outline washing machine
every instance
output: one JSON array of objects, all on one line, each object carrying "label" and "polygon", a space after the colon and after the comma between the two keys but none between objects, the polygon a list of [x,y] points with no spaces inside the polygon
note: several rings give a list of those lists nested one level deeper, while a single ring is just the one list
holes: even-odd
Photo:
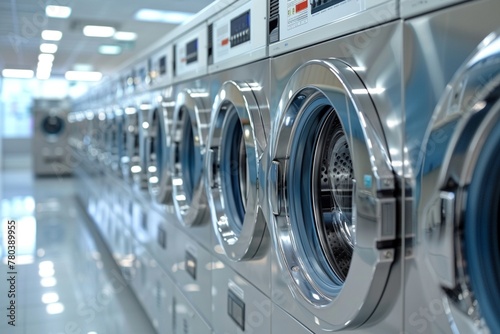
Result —
[{"label": "washing machine", "polygon": [[[212,107],[212,120],[207,142],[207,156],[205,162],[205,187],[209,204],[212,227],[215,234],[212,251],[217,260],[213,270],[213,319],[214,331],[218,333],[234,333],[252,326],[250,316],[254,310],[254,304],[270,304],[271,288],[271,239],[265,215],[262,211],[258,189],[265,184],[263,171],[259,167],[270,130],[269,96],[270,92],[270,61],[267,54],[266,24],[266,6],[257,1],[239,1],[208,21],[212,36],[213,54],[208,56],[214,60],[209,67],[214,101]],[[270,331],[270,322],[266,321],[252,329],[262,334]],[[267,319],[271,318],[269,307],[258,314]],[[247,293],[233,293],[244,289]],[[242,282],[239,288],[236,282]],[[246,305],[238,308],[234,305]]]},{"label": "washing machine", "polygon": [[33,152],[34,173],[38,176],[58,176],[70,174],[72,171],[72,166],[68,142],[69,135],[67,117],[71,108],[69,101],[59,100],[35,99],[32,107],[34,119]]},{"label": "washing machine", "polygon": [[[297,36],[297,40],[286,38],[275,47],[271,44],[270,48],[274,53],[287,45],[298,46],[303,38],[306,45],[326,28],[342,24],[345,30],[357,32],[308,47],[271,58],[271,130],[267,152],[262,164],[267,171],[266,193],[268,206],[267,210],[273,238],[272,289],[273,304],[285,311],[312,332],[335,331],[354,333],[396,333],[402,331],[403,307],[400,228],[403,136],[402,131],[402,50],[403,26],[400,20],[380,24],[375,27],[359,31],[358,19],[364,20],[379,9],[398,7],[395,1],[367,2],[366,12],[350,7],[357,1],[339,3],[315,13],[315,6],[305,4],[308,15],[347,11],[351,13],[328,26],[316,28]],[[280,18],[288,22],[285,26],[291,29],[291,14],[281,8],[293,2],[279,1]]]},{"label": "washing machine", "polygon": [[[245,315],[237,316],[230,312],[220,312],[227,309],[228,295],[232,290],[228,289],[229,281],[236,277],[257,291],[244,294],[245,299],[238,299],[238,303],[248,305],[244,312],[251,312],[252,303],[255,299],[263,303],[270,303],[271,285],[270,246],[271,240],[267,222],[260,206],[260,199],[258,195],[259,182],[263,179],[259,165],[266,145],[270,127],[269,106],[270,72],[270,61],[267,56],[266,26],[260,23],[266,20],[266,7],[255,1],[239,1],[208,21],[209,28],[213,33],[212,38],[213,62],[210,66],[212,91],[215,97],[212,109],[212,120],[207,142],[207,151],[205,180],[212,225],[216,237],[212,247],[213,253],[220,262],[214,269],[214,320],[214,331],[219,332],[235,332],[244,326]],[[260,325],[259,333],[269,332],[271,328]],[[228,270],[227,278],[219,271]],[[217,277],[225,277],[222,281],[218,281]],[[265,317],[270,318],[269,312]]]},{"label": "washing machine", "polygon": [[421,15],[403,12],[412,18],[405,20],[405,91],[405,174],[406,180],[405,217],[405,333],[495,333],[500,331],[498,308],[492,303],[500,297],[497,285],[500,266],[498,258],[497,194],[494,188],[498,182],[497,172],[498,130],[500,67],[500,40],[498,34],[499,25],[496,15],[500,10],[499,1],[472,1],[459,3]]},{"label": "washing machine", "polygon": [[203,179],[203,163],[206,151],[206,140],[210,124],[211,100],[209,89],[210,83],[207,73],[207,26],[205,22],[188,31],[179,34],[180,38],[174,41],[174,85],[175,103],[171,135],[170,154],[169,164],[172,177],[172,195],[177,221],[187,234],[208,249],[212,246],[212,234]]}]

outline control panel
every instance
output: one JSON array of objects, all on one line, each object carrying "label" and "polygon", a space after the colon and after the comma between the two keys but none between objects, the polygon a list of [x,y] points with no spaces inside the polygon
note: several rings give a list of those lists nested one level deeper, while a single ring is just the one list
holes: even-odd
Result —
[{"label": "control panel", "polygon": [[172,81],[172,70],[170,66],[172,62],[172,45],[168,45],[163,47],[154,53],[149,60],[150,64],[149,71],[149,76],[151,81],[150,85],[155,87],[168,84]]},{"label": "control panel", "polygon": [[145,90],[147,87],[150,81],[148,65],[148,60],[141,60],[135,67],[135,75],[134,80],[135,90],[138,91]]},{"label": "control panel", "polygon": [[[213,64],[211,64],[211,70],[218,70],[246,63],[252,60],[257,60],[265,58],[267,54],[266,21],[267,19],[266,8],[256,1],[248,1],[243,3],[239,2],[231,6],[225,11],[213,18],[213,21],[209,21],[210,30],[212,34],[210,39],[212,43],[213,57]],[[245,54],[245,58],[240,56]]]},{"label": "control panel", "polygon": [[202,25],[184,35],[174,43],[174,52],[175,56],[174,67],[175,65],[174,76],[174,80],[190,79],[207,73],[207,26],[203,23]]},{"label": "control panel", "polygon": [[270,35],[269,53],[273,56],[285,52],[350,33],[376,25],[398,17],[398,0],[373,0],[369,1],[361,0],[278,0],[278,10],[272,6],[274,20],[279,17],[278,29],[274,28]]}]

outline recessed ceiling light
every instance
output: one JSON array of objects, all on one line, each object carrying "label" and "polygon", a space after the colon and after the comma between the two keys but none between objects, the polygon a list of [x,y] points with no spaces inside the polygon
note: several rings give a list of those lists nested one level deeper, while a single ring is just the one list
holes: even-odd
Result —
[{"label": "recessed ceiling light", "polygon": [[62,6],[50,5],[48,6],[47,6],[45,10],[46,16],[56,18],[67,18],[71,15],[71,11],[72,11],[70,7]]},{"label": "recessed ceiling light", "polygon": [[109,55],[117,55],[121,53],[122,49],[120,46],[114,45],[100,45],[98,51],[100,54]]},{"label": "recessed ceiling light", "polygon": [[2,72],[2,76],[5,78],[19,78],[26,79],[33,78],[34,74],[34,71],[30,70],[18,69],[3,69]]},{"label": "recessed ceiling light", "polygon": [[88,37],[112,37],[115,33],[115,28],[108,26],[102,26],[88,25],[83,28],[83,34]]},{"label": "recessed ceiling light", "polygon": [[174,24],[179,24],[187,20],[196,14],[191,13],[172,11],[165,11],[149,9],[141,9],[135,14],[134,19],[141,21],[146,21],[167,23]]},{"label": "recessed ceiling light", "polygon": [[100,81],[102,77],[102,73],[98,72],[84,71],[66,71],[65,76],[66,80],[71,81]]},{"label": "recessed ceiling light", "polygon": [[58,45],[50,43],[42,43],[40,46],[40,51],[43,53],[56,53],[58,49]]},{"label": "recessed ceiling light", "polygon": [[113,38],[117,40],[124,41],[133,41],[137,39],[137,33],[131,32],[118,31],[114,34]]},{"label": "recessed ceiling light", "polygon": [[43,53],[38,56],[38,58],[39,62],[46,63],[51,63],[53,62],[55,57],[54,56],[53,54],[47,54]]},{"label": "recessed ceiling light", "polygon": [[62,37],[62,33],[61,31],[53,30],[43,30],[41,34],[42,39],[50,41],[59,41]]}]

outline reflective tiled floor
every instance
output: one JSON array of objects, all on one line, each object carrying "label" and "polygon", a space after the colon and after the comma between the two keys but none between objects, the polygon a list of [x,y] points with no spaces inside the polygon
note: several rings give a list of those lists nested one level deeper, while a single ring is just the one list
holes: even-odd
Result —
[{"label": "reflective tiled floor", "polygon": [[[50,178],[34,179],[29,169],[18,171],[2,171],[3,185],[1,195],[1,205],[2,227],[0,234],[2,243],[0,253],[2,260],[0,264],[0,334],[56,334],[69,333],[94,334],[113,333],[148,334],[154,331],[141,307],[119,272],[108,251],[98,235],[96,230],[79,205],[75,196],[75,185],[72,178]],[[10,326],[7,307],[12,299],[8,297],[10,286],[8,281],[10,269],[5,264],[8,246],[6,227],[8,219],[15,220],[17,229],[16,246],[16,305],[15,327]]]}]

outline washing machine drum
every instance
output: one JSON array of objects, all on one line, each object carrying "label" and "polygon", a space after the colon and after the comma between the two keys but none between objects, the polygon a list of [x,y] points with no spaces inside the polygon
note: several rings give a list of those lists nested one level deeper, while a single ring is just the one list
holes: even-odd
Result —
[{"label": "washing machine drum", "polygon": [[[436,109],[433,123],[428,131],[429,135],[425,142],[425,160],[422,170],[422,193],[433,194],[424,211],[427,256],[448,298],[446,307],[457,320],[455,325],[462,332],[481,332],[500,333],[500,312],[497,304],[500,299],[500,209],[500,38],[497,33],[487,37],[478,50],[459,71]],[[439,147],[447,149],[444,155],[434,148]],[[426,202],[426,198],[421,198],[421,202]]]},{"label": "washing machine drum", "polygon": [[56,115],[47,115],[42,121],[42,130],[46,135],[51,137],[58,136],[63,132],[65,124],[63,119],[60,117]]},{"label": "washing machine drum", "polygon": [[207,174],[206,183],[208,201],[215,233],[227,256],[233,260],[237,261],[256,258],[266,249],[264,239],[267,228],[265,219],[260,207],[258,196],[258,179],[259,161],[266,145],[266,133],[261,115],[268,112],[268,105],[258,105],[256,95],[262,92],[259,86],[243,82],[227,81],[222,86],[214,101],[212,124],[207,144],[209,148],[206,167]]},{"label": "washing machine drum", "polygon": [[173,113],[172,103],[163,99],[150,111],[149,118],[150,129],[146,146],[147,161],[148,185],[150,194],[157,203],[162,204],[168,204],[172,203],[172,197],[171,174],[169,169],[170,149],[170,135]]},{"label": "washing machine drum", "polygon": [[268,193],[274,217],[273,227],[275,235],[277,253],[282,267],[291,277],[289,285],[300,304],[314,315],[321,327],[331,330],[360,326],[372,314],[382,295],[395,254],[396,219],[395,181],[379,117],[366,88],[350,66],[337,59],[309,61],[295,72],[285,88],[279,106],[279,121],[271,136],[271,158]]},{"label": "washing machine drum", "polygon": [[202,90],[194,89],[186,89],[177,95],[173,121],[171,162],[173,197],[174,206],[179,221],[182,225],[189,226],[201,224],[206,213],[206,196],[202,179],[205,150],[205,143],[208,133],[210,122],[210,103],[209,94]]}]

